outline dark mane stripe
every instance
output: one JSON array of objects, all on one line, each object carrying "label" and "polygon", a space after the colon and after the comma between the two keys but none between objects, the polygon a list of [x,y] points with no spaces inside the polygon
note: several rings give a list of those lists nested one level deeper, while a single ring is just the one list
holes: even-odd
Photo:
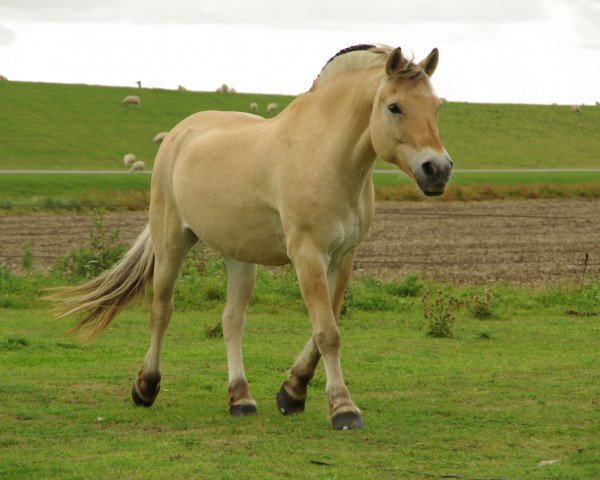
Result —
[{"label": "dark mane stripe", "polygon": [[375,45],[367,44],[359,44],[352,46],[348,47],[341,50],[328,60],[325,65],[326,66],[337,57],[351,52],[358,51],[368,50],[376,47]]}]

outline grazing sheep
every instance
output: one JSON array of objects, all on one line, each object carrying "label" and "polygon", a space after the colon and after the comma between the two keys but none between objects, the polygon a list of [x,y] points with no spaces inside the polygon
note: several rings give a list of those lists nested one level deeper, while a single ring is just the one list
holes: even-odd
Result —
[{"label": "grazing sheep", "polygon": [[155,135],[152,141],[157,144],[161,144],[164,139],[168,134],[170,132],[159,132],[159,133]]},{"label": "grazing sheep", "polygon": [[222,84],[218,89],[217,87],[216,92],[219,93],[227,93],[229,92],[229,88],[227,84]]},{"label": "grazing sheep", "polygon": [[278,105],[275,103],[269,103],[267,107],[267,112],[269,113],[273,113],[277,111],[278,109]]},{"label": "grazing sheep", "polygon": [[136,155],[129,153],[123,157],[124,166],[127,168],[131,167],[131,166],[136,160]]},{"label": "grazing sheep", "polygon": [[184,86],[180,85],[178,87],[178,91],[187,91],[187,90]]},{"label": "grazing sheep", "polygon": [[572,105],[571,107],[571,111],[575,113],[580,113],[581,109],[579,105]]},{"label": "grazing sheep", "polygon": [[252,102],[251,104],[250,102],[250,111],[254,113],[257,112],[258,108],[258,104],[256,102]]},{"label": "grazing sheep", "polygon": [[7,77],[3,76],[5,75],[0,75],[0,81],[8,81]]},{"label": "grazing sheep", "polygon": [[139,96],[135,96],[131,95],[125,97],[122,102],[125,105],[136,105],[139,107],[141,102]]},{"label": "grazing sheep", "polygon": [[145,162],[143,161],[135,161],[131,167],[131,171],[132,173],[137,172],[143,172],[145,168]]}]

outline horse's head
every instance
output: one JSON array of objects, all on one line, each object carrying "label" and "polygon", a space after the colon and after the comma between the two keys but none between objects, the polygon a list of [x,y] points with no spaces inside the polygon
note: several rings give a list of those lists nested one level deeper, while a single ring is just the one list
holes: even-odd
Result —
[{"label": "horse's head", "polygon": [[442,103],[433,90],[429,78],[435,70],[438,62],[438,50],[434,49],[425,59],[418,64],[413,63],[403,57],[400,48],[396,48],[390,53],[385,66],[385,74],[375,97],[370,123],[371,137],[375,152],[386,161],[395,164],[415,180],[422,192],[427,195],[439,195],[444,192],[445,186],[450,177],[453,164],[440,139],[437,126],[437,114]]}]

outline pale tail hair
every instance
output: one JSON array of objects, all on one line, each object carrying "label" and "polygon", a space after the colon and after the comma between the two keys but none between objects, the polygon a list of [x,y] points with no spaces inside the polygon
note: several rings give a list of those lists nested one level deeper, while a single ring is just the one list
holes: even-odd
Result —
[{"label": "pale tail hair", "polygon": [[67,332],[72,333],[82,329],[80,336],[85,339],[91,339],[101,332],[123,308],[145,290],[145,286],[152,280],[154,268],[154,253],[148,225],[146,226],[131,248],[118,263],[95,278],[84,284],[77,286],[54,289],[48,299],[57,302],[54,310],[58,319],[74,315],[83,315],[82,319]]}]

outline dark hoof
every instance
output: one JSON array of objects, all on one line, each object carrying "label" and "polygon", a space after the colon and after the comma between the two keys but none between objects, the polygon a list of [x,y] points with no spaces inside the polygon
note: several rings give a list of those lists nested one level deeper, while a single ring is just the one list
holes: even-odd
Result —
[{"label": "dark hoof", "polygon": [[231,405],[229,408],[229,412],[231,416],[246,416],[257,415],[258,413],[256,405],[252,404],[240,404],[236,405]]},{"label": "dark hoof", "polygon": [[156,398],[158,394],[160,387],[159,385],[157,386],[156,393],[152,399],[148,400],[142,397],[138,392],[136,388],[135,383],[132,388],[132,398],[134,402],[137,406],[143,406],[147,408],[151,406]]},{"label": "dark hoof", "polygon": [[348,411],[337,414],[331,419],[333,429],[337,429],[344,430],[351,429],[364,428],[365,426],[362,419],[362,415],[360,413],[352,412]]},{"label": "dark hoof", "polygon": [[276,400],[279,411],[284,415],[299,413],[303,412],[305,408],[305,400],[298,400],[291,397],[288,393],[283,384],[276,396]]}]

